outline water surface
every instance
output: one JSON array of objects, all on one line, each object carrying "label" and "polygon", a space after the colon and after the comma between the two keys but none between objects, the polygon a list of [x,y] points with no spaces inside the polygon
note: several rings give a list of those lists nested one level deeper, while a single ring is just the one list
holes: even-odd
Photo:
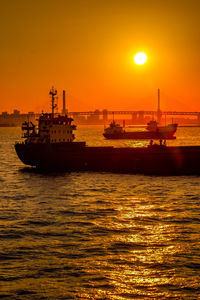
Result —
[{"label": "water surface", "polygon": [[[0,298],[5,299],[200,299],[200,245],[199,241],[200,231],[200,176],[191,176],[167,177],[104,173],[40,173],[22,164],[15,153],[13,144],[22,137],[20,128],[0,128],[0,284]],[[76,131],[77,141],[86,140],[88,145],[138,146],[147,143],[136,141],[107,141],[102,137],[103,126],[82,126]],[[200,128],[178,128],[176,140],[167,143],[171,145],[200,144]]]}]

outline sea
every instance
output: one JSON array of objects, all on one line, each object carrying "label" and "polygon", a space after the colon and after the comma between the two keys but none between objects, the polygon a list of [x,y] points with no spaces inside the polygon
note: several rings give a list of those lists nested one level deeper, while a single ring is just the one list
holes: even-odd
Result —
[{"label": "sea", "polygon": [[[21,140],[21,128],[0,128],[0,299],[104,299],[200,299],[200,176],[147,176],[140,174],[124,174],[96,172],[43,173],[24,165],[15,154],[14,143]],[[147,142],[124,140],[113,141],[105,140],[103,136],[103,126],[78,126],[76,133],[76,141],[86,141],[87,145],[108,145],[133,147],[146,145]],[[176,134],[177,139],[167,143],[170,145],[200,145],[200,127],[179,127]]]}]

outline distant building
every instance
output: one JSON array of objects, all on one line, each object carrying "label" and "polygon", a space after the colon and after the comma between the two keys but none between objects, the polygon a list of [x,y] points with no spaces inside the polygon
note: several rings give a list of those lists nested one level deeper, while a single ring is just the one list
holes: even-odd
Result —
[{"label": "distant building", "polygon": [[27,114],[20,114],[20,111],[18,110],[14,110],[12,114],[8,114],[8,112],[2,112],[2,114],[0,114],[0,127],[14,127],[21,126],[24,121],[30,121],[34,123],[35,123],[35,116],[34,112],[30,112]]},{"label": "distant building", "polygon": [[18,110],[14,110],[13,113],[15,115],[19,115],[20,113],[20,111]]}]

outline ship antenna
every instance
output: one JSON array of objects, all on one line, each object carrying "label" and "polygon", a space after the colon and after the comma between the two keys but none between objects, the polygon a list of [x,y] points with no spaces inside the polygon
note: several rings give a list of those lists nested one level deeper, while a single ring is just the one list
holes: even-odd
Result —
[{"label": "ship antenna", "polygon": [[49,93],[49,96],[50,94],[52,98],[51,99],[52,114],[53,117],[54,115],[54,110],[57,106],[57,104],[55,102],[55,97],[57,94],[57,90],[53,89],[55,88],[53,86]]}]

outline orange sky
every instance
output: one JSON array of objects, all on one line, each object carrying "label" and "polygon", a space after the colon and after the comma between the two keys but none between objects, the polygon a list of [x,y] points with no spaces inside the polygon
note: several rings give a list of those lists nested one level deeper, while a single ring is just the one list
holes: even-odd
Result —
[{"label": "orange sky", "polygon": [[[16,108],[22,112],[35,111],[40,112],[49,108],[49,98],[48,93],[52,85],[58,90],[60,98],[59,102],[61,108],[61,96],[63,88],[68,92],[67,105],[70,111],[85,111],[97,109],[129,110],[157,109],[157,88],[161,89],[161,110],[200,111],[200,94],[199,90],[200,76],[200,0],[183,1],[125,0],[33,0],[10,0],[1,1],[0,12],[0,31],[1,37],[0,58],[1,62],[0,85],[1,90],[0,101],[0,112],[5,111],[11,112]],[[147,63],[142,66],[138,66],[133,63],[133,55],[139,51],[144,51],[148,57]]]}]

